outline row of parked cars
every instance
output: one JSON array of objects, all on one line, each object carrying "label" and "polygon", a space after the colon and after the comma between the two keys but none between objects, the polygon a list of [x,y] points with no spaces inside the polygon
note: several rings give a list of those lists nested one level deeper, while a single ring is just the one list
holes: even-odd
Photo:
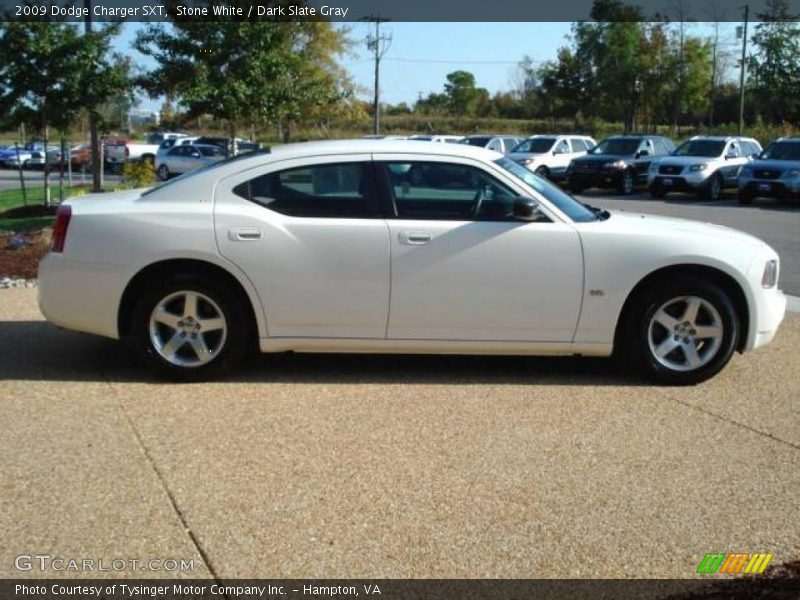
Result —
[{"label": "row of parked cars", "polygon": [[800,199],[800,137],[779,138],[763,149],[758,141],[750,137],[732,136],[695,136],[676,147],[671,139],[657,135],[626,135],[612,136],[597,143],[590,136],[566,134],[562,135],[534,135],[524,139],[501,135],[445,136],[411,136],[407,139],[476,145],[498,151],[540,176],[563,184],[574,193],[580,193],[589,188],[611,188],[623,195],[631,194],[637,187],[646,187],[653,198],[661,198],[672,192],[696,193],[712,200],[718,200],[726,189],[737,189],[740,204],[749,204],[757,197],[772,197],[782,199]]}]

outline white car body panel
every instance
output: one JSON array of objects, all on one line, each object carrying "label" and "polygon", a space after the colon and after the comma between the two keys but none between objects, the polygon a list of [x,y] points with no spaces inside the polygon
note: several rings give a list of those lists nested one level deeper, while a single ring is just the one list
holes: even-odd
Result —
[{"label": "white car body panel", "polygon": [[[675,219],[614,212],[609,220],[574,223],[545,198],[492,162],[500,154],[463,145],[376,140],[284,145],[270,154],[249,155],[170,182],[144,196],[140,191],[70,198],[73,213],[63,253],[49,253],[40,265],[40,306],[47,319],[64,327],[114,338],[119,336],[118,314],[125,287],[139,271],[157,262],[176,258],[204,261],[224,269],[239,281],[255,311],[261,350],[531,354],[610,354],[620,310],[635,285],[658,268],[683,264],[706,265],[726,273],[740,285],[746,298],[750,324],[744,350],[770,342],[783,316],[786,299],[776,287],[764,289],[760,284],[765,262],[778,259],[773,249],[755,238],[728,228]],[[276,213],[232,193],[234,186],[262,173],[298,165],[371,159],[442,161],[478,166],[517,192],[534,198],[553,223],[297,218]],[[430,244],[404,245],[400,237],[416,231],[431,233]],[[240,230],[259,230],[260,239],[234,240]]]}]

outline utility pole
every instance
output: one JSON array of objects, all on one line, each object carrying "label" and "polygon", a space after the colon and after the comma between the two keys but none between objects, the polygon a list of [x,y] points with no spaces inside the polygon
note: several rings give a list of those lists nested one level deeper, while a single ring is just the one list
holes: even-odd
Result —
[{"label": "utility pole", "polygon": [[[101,154],[102,149],[100,145],[99,140],[97,121],[93,111],[89,111],[89,123],[92,164],[92,181],[93,179],[92,192],[97,193],[102,191],[102,176],[103,158]],[[85,14],[85,33],[90,34],[92,30],[92,24],[91,15],[92,13],[91,0],[84,0]]]},{"label": "utility pole", "polygon": [[373,114],[373,134],[378,135],[380,130],[380,102],[379,85],[380,75],[379,73],[381,60],[388,50],[391,44],[392,39],[391,35],[380,35],[380,24],[389,20],[378,16],[367,16],[363,20],[375,23],[375,34],[368,34],[365,41],[368,49],[373,53],[375,66],[374,73],[374,91]]},{"label": "utility pole", "polygon": [[749,17],[749,5],[744,5],[744,20],[742,40],[742,50],[740,76],[739,89],[739,115],[738,134],[742,135],[744,123],[744,89],[745,67],[746,57],[747,35],[747,29]]}]

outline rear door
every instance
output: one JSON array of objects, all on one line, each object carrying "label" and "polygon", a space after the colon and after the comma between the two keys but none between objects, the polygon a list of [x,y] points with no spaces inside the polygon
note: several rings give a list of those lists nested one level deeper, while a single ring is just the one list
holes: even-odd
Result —
[{"label": "rear door", "polygon": [[255,285],[263,304],[269,337],[356,338],[385,338],[389,303],[389,233],[379,205],[370,155],[343,155],[285,160],[229,177],[218,184],[215,194],[215,230],[220,253],[241,268]]}]

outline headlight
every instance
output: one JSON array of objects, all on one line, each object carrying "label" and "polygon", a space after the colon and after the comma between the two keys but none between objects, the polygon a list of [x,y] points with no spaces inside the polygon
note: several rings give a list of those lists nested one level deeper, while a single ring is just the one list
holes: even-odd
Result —
[{"label": "headlight", "polygon": [[621,160],[616,160],[618,161],[604,163],[603,167],[608,169],[612,168],[617,169],[621,169],[626,167],[626,165],[625,161]]},{"label": "headlight", "polygon": [[753,169],[750,167],[743,167],[740,171],[740,176],[745,176],[749,177],[753,175]]},{"label": "headlight", "polygon": [[789,169],[791,170],[787,171],[786,175],[788,178],[792,178],[799,177],[800,175],[800,169]]},{"label": "headlight", "polygon": [[708,168],[708,164],[704,163],[700,164],[691,165],[689,169],[691,171],[704,171]]},{"label": "headlight", "polygon": [[535,160],[531,158],[527,158],[519,161],[520,164],[525,165],[529,165],[533,163],[534,161]]},{"label": "headlight", "polygon": [[765,265],[761,283],[763,288],[771,288],[775,286],[777,282],[778,272],[778,261],[773,259],[768,261]]}]

